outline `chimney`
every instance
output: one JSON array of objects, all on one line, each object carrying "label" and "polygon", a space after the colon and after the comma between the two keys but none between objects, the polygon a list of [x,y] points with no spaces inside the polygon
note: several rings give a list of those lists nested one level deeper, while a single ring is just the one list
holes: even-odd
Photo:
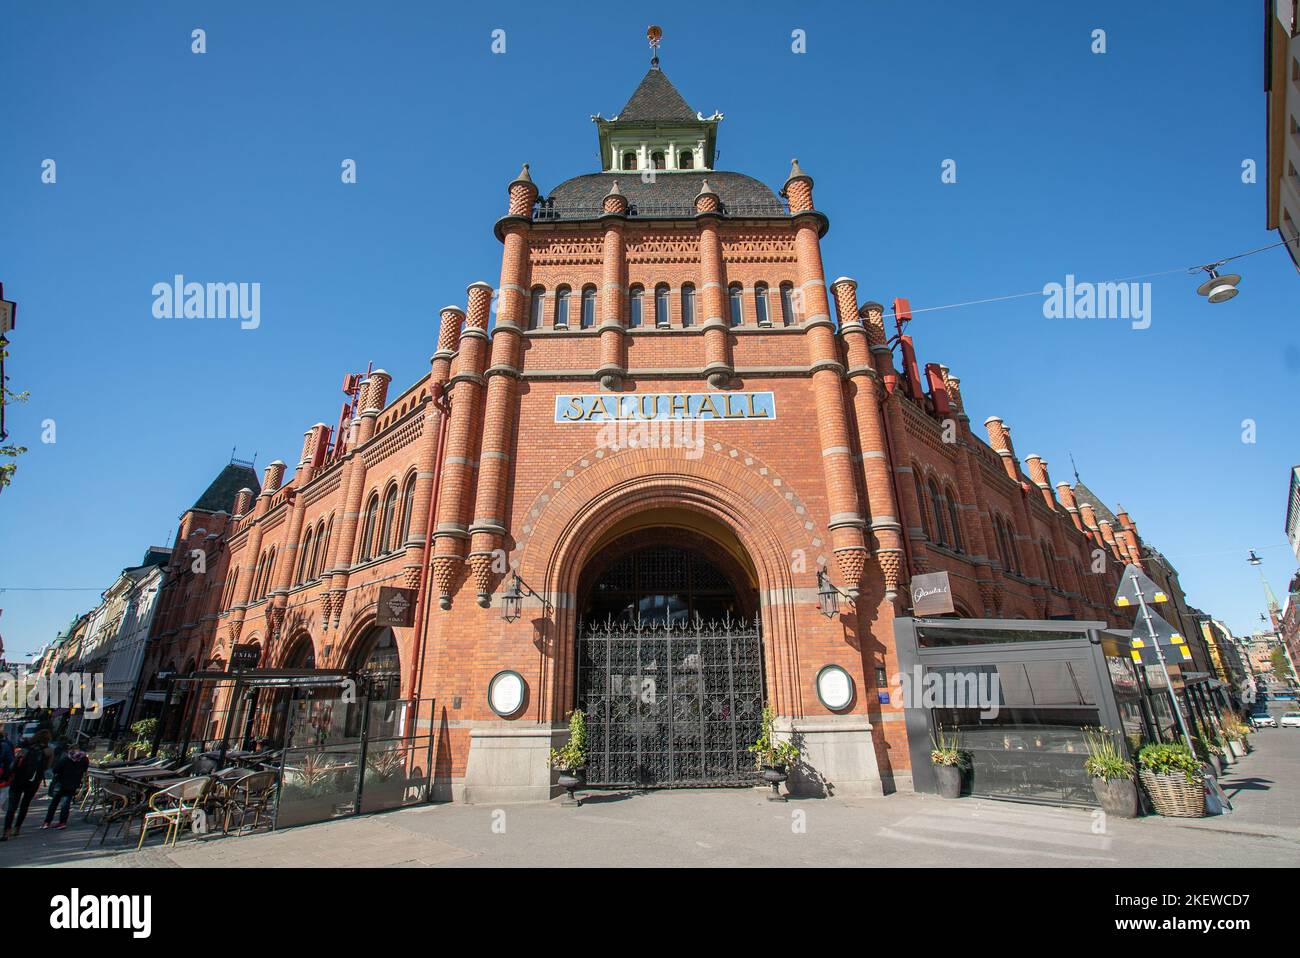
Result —
[{"label": "chimney", "polygon": [[951,375],[949,368],[941,365],[940,369],[945,389],[951,408],[959,415],[964,415],[964,404],[961,396],[959,379]]},{"label": "chimney", "polygon": [[324,462],[328,447],[330,428],[326,424],[317,422],[304,433],[304,443],[295,478],[295,483],[302,484],[308,481],[318,473]]},{"label": "chimney", "polygon": [[988,433],[990,445],[1001,458],[1006,474],[1014,481],[1019,482],[1018,469],[1011,440],[1010,429],[1000,417],[992,416],[985,420],[985,425]]},{"label": "chimney", "polygon": [[[626,214],[628,209],[628,202],[626,197],[619,189],[618,182],[614,181],[609,191],[603,199],[603,212],[607,214]],[[699,208],[700,199],[697,195],[696,202],[697,211]],[[716,195],[714,199],[716,209]]]},{"label": "chimney", "polygon": [[1083,525],[1080,518],[1078,508],[1073,490],[1065,480],[1056,484],[1058,497],[1077,529],[1083,532]]},{"label": "chimney", "polygon": [[278,460],[274,460],[265,468],[263,481],[262,496],[268,498],[280,489],[286,467],[285,462]]},{"label": "chimney", "polygon": [[1059,511],[1059,505],[1053,493],[1047,469],[1047,462],[1035,454],[1029,454],[1025,461],[1028,469],[1030,481],[1034,483],[1040,491],[1048,509],[1054,512]]},{"label": "chimney", "polygon": [[254,496],[253,492],[249,487],[244,487],[239,490],[236,495],[233,508],[233,517],[240,518],[247,514],[251,506]]}]

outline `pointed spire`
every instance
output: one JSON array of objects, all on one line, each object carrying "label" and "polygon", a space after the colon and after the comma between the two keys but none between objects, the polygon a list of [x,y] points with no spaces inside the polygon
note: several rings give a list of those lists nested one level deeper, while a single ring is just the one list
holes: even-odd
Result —
[{"label": "pointed spire", "polygon": [[610,191],[605,195],[610,196],[618,196],[622,195],[618,185],[618,181],[616,179],[612,185]]},{"label": "pointed spire", "polygon": [[525,162],[522,167],[520,174],[516,178],[515,182],[527,183],[531,183],[533,182],[529,173],[529,164]]},{"label": "pointed spire", "polygon": [[786,181],[794,179],[797,177],[804,177],[808,175],[800,168],[797,158],[792,158],[792,166]]}]

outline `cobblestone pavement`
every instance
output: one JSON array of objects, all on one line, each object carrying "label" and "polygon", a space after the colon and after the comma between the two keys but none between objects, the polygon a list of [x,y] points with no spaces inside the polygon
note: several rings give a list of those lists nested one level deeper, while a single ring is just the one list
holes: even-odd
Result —
[{"label": "cobblestone pavement", "polygon": [[1258,750],[1233,768],[1223,784],[1236,809],[1231,815],[1194,821],[1156,818],[1103,822],[1094,811],[967,799],[954,802],[904,793],[881,799],[841,799],[768,802],[760,790],[617,792],[591,794],[580,809],[555,802],[501,807],[456,805],[427,806],[281,831],[226,838],[186,839],[171,849],[152,836],[142,852],[111,837],[103,849],[82,850],[90,831],[77,814],[67,832],[40,831],[45,798],[36,801],[21,838],[0,845],[0,866],[171,867],[530,866],[631,865],[662,866],[824,866],[829,865],[949,867],[978,866],[1300,866],[1300,730],[1270,729],[1255,735]]}]

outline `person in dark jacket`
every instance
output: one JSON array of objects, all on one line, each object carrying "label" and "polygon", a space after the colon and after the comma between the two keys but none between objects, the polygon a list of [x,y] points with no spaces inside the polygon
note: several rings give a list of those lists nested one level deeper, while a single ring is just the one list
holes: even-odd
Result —
[{"label": "person in dark jacket", "polygon": [[70,813],[72,800],[80,786],[89,764],[89,756],[74,746],[62,754],[55,762],[52,769],[51,798],[42,828],[50,828],[57,808],[61,807],[57,829],[65,829]]},{"label": "person in dark jacket", "polygon": [[32,799],[38,792],[49,764],[48,744],[51,734],[46,730],[41,730],[23,742],[10,787],[3,831],[0,841],[5,841],[12,837],[18,837],[24,819]]}]

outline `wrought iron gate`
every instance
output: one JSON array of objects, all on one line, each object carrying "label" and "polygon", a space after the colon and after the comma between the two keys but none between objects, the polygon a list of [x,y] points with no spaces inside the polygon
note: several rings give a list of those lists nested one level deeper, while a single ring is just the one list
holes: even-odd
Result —
[{"label": "wrought iron gate", "polygon": [[609,621],[582,626],[578,636],[578,705],[586,712],[588,733],[588,782],[593,785],[660,787],[747,785],[755,783],[753,756],[747,751],[758,736],[764,697],[759,621],[698,621],[648,625]]}]

